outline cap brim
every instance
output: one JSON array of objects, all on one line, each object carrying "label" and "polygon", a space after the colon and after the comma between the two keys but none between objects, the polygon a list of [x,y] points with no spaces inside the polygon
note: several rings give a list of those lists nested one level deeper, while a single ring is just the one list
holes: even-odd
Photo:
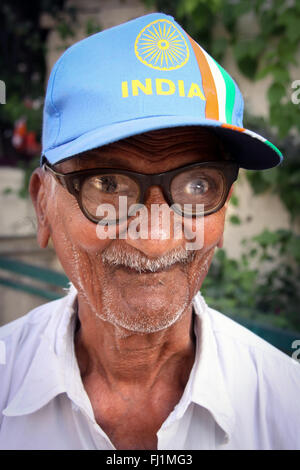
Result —
[{"label": "cap brim", "polygon": [[186,126],[198,126],[211,128],[225,143],[233,158],[237,160],[242,168],[256,170],[261,170],[271,168],[277,166],[282,160],[282,154],[274,145],[260,135],[248,130],[225,124],[220,123],[220,121],[195,119],[195,117],[183,116],[155,116],[122,122],[117,122],[107,126],[95,129],[71,141],[52,149],[46,150],[43,155],[52,165],[66,160],[83,152],[99,147],[139,134],[159,129]]}]

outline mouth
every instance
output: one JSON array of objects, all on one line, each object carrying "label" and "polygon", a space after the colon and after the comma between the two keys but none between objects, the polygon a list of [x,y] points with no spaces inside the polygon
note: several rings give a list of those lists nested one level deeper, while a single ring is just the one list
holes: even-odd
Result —
[{"label": "mouth", "polygon": [[175,267],[180,265],[180,263],[176,263],[170,266],[153,269],[148,269],[146,267],[136,268],[132,268],[124,265],[114,266],[115,269],[118,269],[130,275],[137,275],[137,274],[142,276],[144,275],[148,276],[153,277],[156,275],[169,272],[171,269]]},{"label": "mouth", "polygon": [[118,284],[120,288],[124,288],[132,290],[141,288],[154,289],[169,289],[174,284],[174,280],[180,276],[180,280],[184,272],[183,264],[178,262],[170,266],[157,269],[155,271],[144,269],[140,271],[136,269],[125,266],[114,266],[112,274],[114,281]]}]

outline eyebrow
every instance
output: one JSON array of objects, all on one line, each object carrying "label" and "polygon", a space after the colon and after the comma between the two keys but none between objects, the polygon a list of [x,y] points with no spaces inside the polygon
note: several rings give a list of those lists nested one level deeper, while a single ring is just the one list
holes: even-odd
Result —
[{"label": "eyebrow", "polygon": [[109,156],[101,160],[102,155],[97,154],[97,162],[95,159],[95,155],[91,154],[87,154],[76,157],[76,171],[85,170],[83,169],[102,168],[102,167],[109,168],[114,168],[127,169],[131,170],[134,169],[131,162],[124,162],[117,157]]},{"label": "eyebrow", "polygon": [[[58,164],[59,166],[58,171],[62,171],[63,173],[67,172],[67,173],[71,172],[78,171],[88,170],[96,168],[117,168],[125,170],[135,170],[131,162],[126,162],[128,163],[123,162],[117,157],[110,156],[102,160],[101,159],[101,155],[98,155],[98,160],[95,161],[95,155],[91,155],[85,154],[87,155],[79,155],[66,160]],[[59,165],[69,162],[68,161],[74,164],[67,170]]]}]

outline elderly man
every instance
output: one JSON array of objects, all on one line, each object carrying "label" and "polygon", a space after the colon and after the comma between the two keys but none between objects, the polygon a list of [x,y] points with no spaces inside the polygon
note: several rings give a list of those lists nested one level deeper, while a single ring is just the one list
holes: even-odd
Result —
[{"label": "elderly man", "polygon": [[68,296],[34,310],[24,317],[2,328],[0,337],[6,348],[6,364],[1,366],[1,389],[0,448],[10,449],[300,449],[299,364],[233,321],[208,307],[199,292],[216,248],[222,246],[225,213],[239,168],[263,169],[278,165],[282,155],[270,142],[242,127],[243,102],[239,89],[230,77],[171,17],[161,14],[151,14],[89,37],[68,49],[54,67],[49,82],[45,105],[41,167],[32,176],[30,190],[38,219],[38,243],[45,248],[51,239],[64,269],[72,284]]}]

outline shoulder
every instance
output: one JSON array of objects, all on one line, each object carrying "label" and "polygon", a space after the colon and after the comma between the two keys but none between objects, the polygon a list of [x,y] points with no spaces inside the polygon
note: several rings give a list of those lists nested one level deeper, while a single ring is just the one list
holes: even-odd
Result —
[{"label": "shoulder", "polygon": [[264,442],[264,448],[293,449],[300,448],[300,425],[299,421],[300,411],[299,395],[300,391],[300,363],[279,350],[246,328],[214,309],[208,308],[207,310],[216,343],[218,357],[224,378],[231,397],[240,429],[253,429],[253,434],[259,436],[259,442]]},{"label": "shoulder", "polygon": [[8,347],[19,345],[25,346],[37,339],[53,315],[63,304],[65,300],[65,296],[64,298],[49,302],[34,309],[25,315],[1,327],[0,328],[0,341]]},{"label": "shoulder", "polygon": [[0,381],[1,385],[0,394],[0,411],[5,408],[9,399],[14,395],[23,382],[31,365],[42,338],[49,330],[50,322],[54,324],[52,330],[54,335],[61,316],[67,305],[69,295],[58,300],[47,303],[36,308],[24,316],[1,327],[0,330]]},{"label": "shoulder", "polygon": [[240,352],[247,351],[247,355],[254,360],[262,359],[283,362],[292,366],[299,365],[298,362],[292,359],[286,354],[281,351],[259,336],[229,317],[213,309],[208,307],[207,311],[212,329],[215,337],[220,348],[224,345],[227,347],[231,346],[232,349],[242,351]]}]

